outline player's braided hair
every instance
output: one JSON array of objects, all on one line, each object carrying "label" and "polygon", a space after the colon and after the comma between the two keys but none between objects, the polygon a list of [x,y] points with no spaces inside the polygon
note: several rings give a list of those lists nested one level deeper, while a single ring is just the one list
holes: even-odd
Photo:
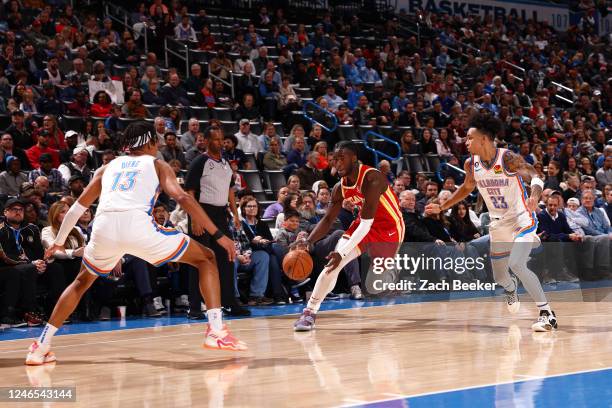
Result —
[{"label": "player's braided hair", "polygon": [[502,137],[503,127],[501,120],[497,118],[492,114],[488,112],[484,113],[478,113],[472,116],[469,127],[474,127],[479,131],[485,134],[492,140],[494,140],[496,136]]},{"label": "player's braided hair", "polygon": [[139,121],[130,124],[123,132],[120,136],[120,144],[121,148],[137,149],[156,139],[156,131],[150,123],[143,121]]}]

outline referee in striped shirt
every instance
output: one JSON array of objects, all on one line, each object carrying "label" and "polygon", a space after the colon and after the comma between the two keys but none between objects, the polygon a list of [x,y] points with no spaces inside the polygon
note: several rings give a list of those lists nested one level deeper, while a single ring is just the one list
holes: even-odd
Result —
[{"label": "referee in striped shirt", "polygon": [[[195,197],[219,230],[228,237],[232,237],[229,227],[228,203],[234,218],[234,225],[239,230],[241,225],[237,210],[233,186],[233,173],[229,162],[222,157],[223,132],[218,126],[211,126],[205,130],[204,136],[207,141],[207,151],[194,159],[189,168],[185,183],[185,190]],[[228,260],[227,253],[209,234],[204,231],[193,230],[190,221],[190,235],[198,241],[214,251],[219,272],[221,292],[221,302],[227,313],[234,316],[243,316],[250,315],[250,311],[238,305],[234,291],[234,264]],[[201,298],[197,273],[190,273],[189,283],[190,317],[195,319],[201,314],[200,309]]]}]

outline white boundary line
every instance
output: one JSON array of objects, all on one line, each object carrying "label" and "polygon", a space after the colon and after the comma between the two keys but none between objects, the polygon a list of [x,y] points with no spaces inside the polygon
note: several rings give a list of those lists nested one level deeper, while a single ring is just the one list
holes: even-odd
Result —
[{"label": "white boundary line", "polygon": [[[433,395],[462,391],[496,386],[501,385],[506,385],[547,379],[573,375],[612,370],[612,367],[605,367],[603,368],[599,368],[566,372],[557,374],[547,375],[530,379],[524,379],[520,380],[489,383],[478,385],[455,388],[416,394],[407,394],[392,398],[381,399],[372,401],[368,401],[364,404],[368,405],[393,401],[401,399],[415,398]],[[340,407],[353,407],[356,405],[342,405]]]}]

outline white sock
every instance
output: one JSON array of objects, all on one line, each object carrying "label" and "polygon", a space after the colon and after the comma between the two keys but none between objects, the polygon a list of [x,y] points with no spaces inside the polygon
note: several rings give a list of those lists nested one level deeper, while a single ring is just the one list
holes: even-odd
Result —
[{"label": "white sock", "polygon": [[57,332],[58,328],[48,323],[47,323],[43,329],[41,334],[38,340],[39,344],[43,345],[51,345],[51,341],[53,336]]},{"label": "white sock", "polygon": [[207,313],[207,315],[208,321],[213,331],[219,331],[223,330],[222,313],[221,309],[220,308],[216,308],[214,309],[208,309],[206,313]]},{"label": "white sock", "polygon": [[536,305],[540,311],[545,310],[549,312],[551,314],[552,311],[548,302],[547,302],[543,304],[536,304]]}]

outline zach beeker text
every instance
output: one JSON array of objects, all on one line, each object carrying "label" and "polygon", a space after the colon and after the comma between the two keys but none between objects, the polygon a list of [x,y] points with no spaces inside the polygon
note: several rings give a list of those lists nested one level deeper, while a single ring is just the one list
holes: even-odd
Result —
[{"label": "zach beeker text", "polygon": [[398,282],[385,282],[381,280],[376,280],[372,283],[375,290],[384,291],[465,291],[494,291],[496,288],[496,283],[484,282],[478,280],[471,282],[464,282],[460,280],[455,280],[435,282],[423,279],[417,281],[401,280]]}]

